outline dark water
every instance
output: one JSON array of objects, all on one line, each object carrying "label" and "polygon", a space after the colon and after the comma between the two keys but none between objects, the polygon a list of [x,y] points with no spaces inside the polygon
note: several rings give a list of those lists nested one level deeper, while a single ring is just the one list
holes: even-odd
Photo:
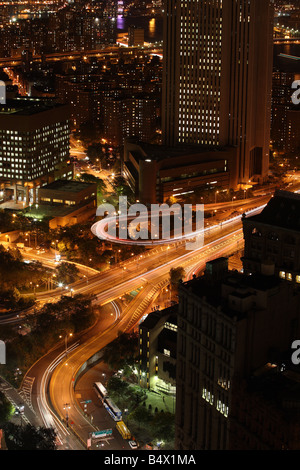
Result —
[{"label": "dark water", "polygon": [[123,33],[128,31],[129,26],[133,25],[138,27],[142,27],[145,31],[145,42],[152,42],[161,41],[163,38],[163,22],[162,18],[138,17],[137,18],[133,17],[127,17],[123,18],[119,16],[117,22],[118,33]]},{"label": "dark water", "polygon": [[295,44],[287,45],[281,44],[283,45],[274,45],[274,67],[287,71],[293,72],[300,73],[300,60],[296,61],[295,60],[287,59],[279,57],[281,53],[297,57],[300,57],[300,44]]}]

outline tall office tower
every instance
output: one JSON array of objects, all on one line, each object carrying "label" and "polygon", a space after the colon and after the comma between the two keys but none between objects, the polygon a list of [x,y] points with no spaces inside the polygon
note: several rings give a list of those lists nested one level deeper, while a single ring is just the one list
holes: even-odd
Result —
[{"label": "tall office tower", "polygon": [[175,146],[181,143],[186,143],[218,148],[232,146],[238,149],[235,165],[230,171],[236,171],[238,184],[247,183],[251,177],[263,178],[267,175],[269,162],[270,123],[273,52],[273,29],[274,9],[273,0],[165,0],[164,11],[164,58],[162,116],[163,144]]}]

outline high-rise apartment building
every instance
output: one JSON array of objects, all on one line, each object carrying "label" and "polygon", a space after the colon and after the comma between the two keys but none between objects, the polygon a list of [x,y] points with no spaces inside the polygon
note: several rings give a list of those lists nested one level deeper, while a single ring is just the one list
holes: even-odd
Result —
[{"label": "high-rise apartment building", "polygon": [[102,107],[103,133],[106,139],[111,145],[120,146],[124,144],[124,139],[130,137],[136,137],[144,142],[150,142],[156,137],[156,100],[148,94],[141,93],[130,96],[120,90],[114,90],[104,98]]},{"label": "high-rise apartment building", "polygon": [[143,28],[137,27],[133,25],[131,26],[130,26],[128,30],[129,46],[133,46],[136,47],[140,46],[144,46],[145,38],[145,32]]},{"label": "high-rise apartment building", "polygon": [[235,171],[237,184],[248,183],[250,178],[260,179],[267,176],[269,160],[271,100],[273,52],[273,0],[208,0],[204,1],[192,0],[165,0],[164,11],[164,58],[162,120],[163,143],[175,146],[182,143],[195,144],[213,148],[231,146],[239,149],[231,171]]}]

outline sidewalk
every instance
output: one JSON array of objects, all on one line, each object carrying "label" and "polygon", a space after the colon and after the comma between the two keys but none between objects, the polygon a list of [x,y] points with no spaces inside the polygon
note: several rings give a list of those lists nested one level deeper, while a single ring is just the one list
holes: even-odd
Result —
[{"label": "sidewalk", "polygon": [[[158,412],[169,412],[175,415],[176,400],[175,396],[171,396],[163,393],[149,390],[145,390],[147,395],[146,402],[146,408],[149,409],[149,405],[151,405],[151,409],[154,414],[157,407]],[[138,390],[142,389],[137,385],[131,385]]]},{"label": "sidewalk", "polygon": [[15,408],[19,407],[23,407],[24,411],[20,414],[17,414],[12,417],[11,421],[18,425],[22,425],[22,423],[29,424],[35,427],[43,426],[43,423],[33,410],[28,404],[24,398],[24,396],[21,396],[17,390],[4,379],[0,376],[0,389]]}]

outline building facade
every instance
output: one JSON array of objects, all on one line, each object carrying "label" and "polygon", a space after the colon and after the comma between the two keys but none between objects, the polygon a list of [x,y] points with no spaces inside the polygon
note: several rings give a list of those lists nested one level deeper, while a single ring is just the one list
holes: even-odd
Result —
[{"label": "building facade", "polygon": [[126,139],[124,145],[123,174],[136,196],[142,203],[149,204],[176,199],[179,203],[187,197],[192,197],[198,189],[215,191],[220,190],[226,190],[234,185],[233,177],[229,167],[236,157],[236,149],[226,147],[221,150],[209,151],[198,146],[188,145],[182,145],[174,147],[159,145],[148,145],[144,142],[140,142],[134,139]]},{"label": "building facade", "polygon": [[133,25],[129,27],[128,32],[128,43],[130,47],[135,47],[144,46],[145,38],[145,32],[143,28],[137,27]]},{"label": "building facade", "polygon": [[293,72],[282,70],[277,70],[273,72],[272,112],[271,129],[271,137],[273,149],[278,151],[293,154],[300,150],[300,134],[299,130],[300,118],[300,111],[299,106],[294,106],[292,102],[291,93],[292,82],[300,79],[300,75]]},{"label": "building facade", "polygon": [[272,75],[273,53],[273,1],[249,0],[224,0],[200,2],[196,0],[165,0],[164,9],[164,61],[162,111],[162,125],[163,143],[174,146],[180,143],[196,144],[212,148],[228,146],[235,146],[238,150],[237,160],[230,170],[236,172],[238,184],[246,184],[252,178],[257,180],[266,178],[268,172],[269,162]]},{"label": "building facade", "polygon": [[[240,273],[227,271],[226,260],[222,259],[208,263],[209,268],[203,277],[194,279],[180,286],[179,293],[178,328],[177,333],[176,422],[175,449],[180,450],[189,450],[276,449],[285,443],[286,434],[280,426],[273,434],[274,423],[283,422],[280,417],[279,405],[273,405],[273,414],[267,413],[273,398],[271,392],[267,399],[249,409],[249,403],[255,403],[255,391],[247,385],[253,376],[261,376],[263,371],[271,369],[276,365],[282,373],[281,365],[278,361],[286,351],[290,350],[292,341],[299,336],[299,318],[300,296],[292,294],[293,290],[292,286],[276,277],[259,275],[248,276]],[[259,413],[264,422],[256,422],[260,405],[264,411]],[[284,422],[287,430],[288,420]],[[287,398],[286,392],[282,398]]]},{"label": "building facade", "polygon": [[38,99],[20,99],[8,100],[6,105],[1,105],[0,112],[0,139],[1,143],[0,156],[0,183],[5,199],[22,200],[27,206],[30,202],[35,203],[37,199],[36,189],[52,180],[59,178],[72,178],[73,174],[72,169],[67,163],[69,158],[69,142],[70,130],[69,123],[70,115],[68,106],[57,105],[50,101],[42,101]]},{"label": "building facade", "polygon": [[281,278],[286,280],[295,285],[300,285],[300,228],[299,223],[300,199],[300,195],[286,191],[277,191],[265,208],[259,215],[243,218],[243,226],[245,245],[243,261],[244,272],[248,274],[253,273],[260,273],[268,271]]},{"label": "building facade", "polygon": [[177,334],[177,305],[165,309],[156,311],[149,313],[147,317],[139,326],[139,346],[140,350],[139,359],[139,383],[141,387],[160,392],[175,395],[176,391],[176,356]]}]

